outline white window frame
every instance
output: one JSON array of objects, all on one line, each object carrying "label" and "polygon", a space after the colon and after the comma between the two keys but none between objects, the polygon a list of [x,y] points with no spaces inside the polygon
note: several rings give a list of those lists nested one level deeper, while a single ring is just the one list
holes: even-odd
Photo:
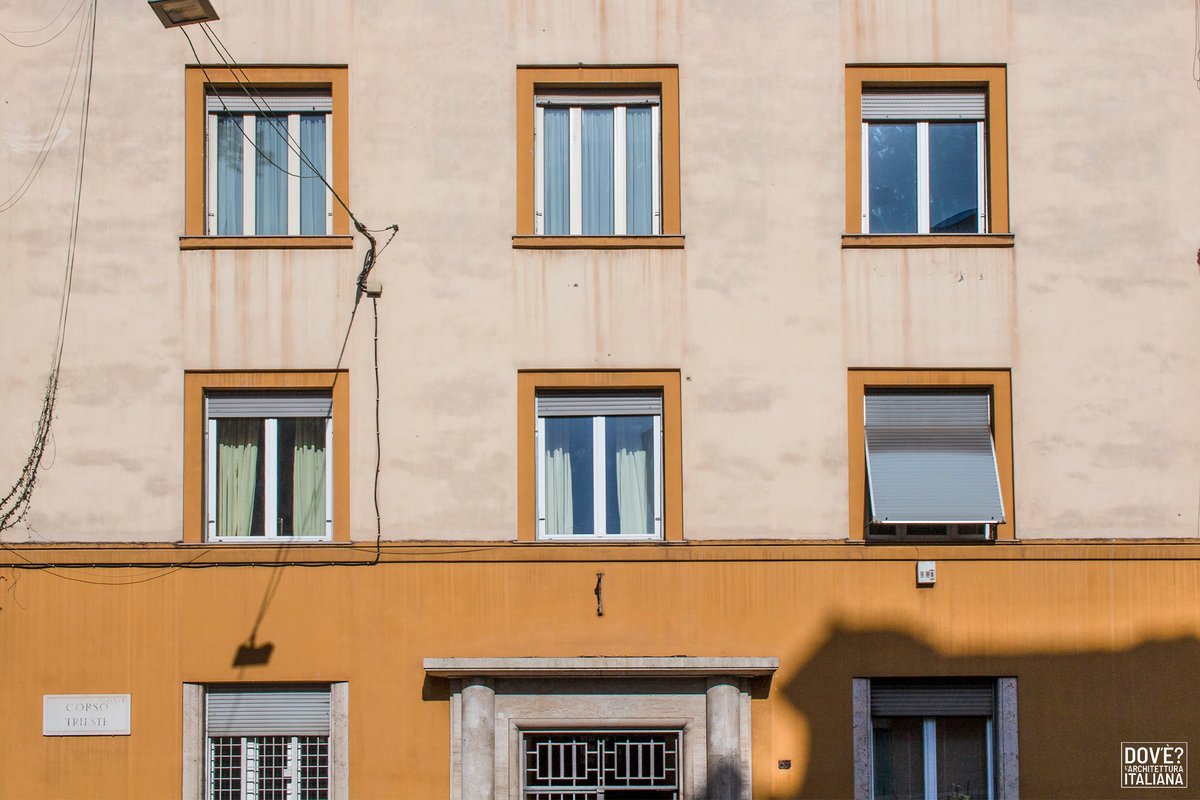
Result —
[{"label": "white window frame", "polygon": [[614,195],[614,236],[628,235],[627,203],[626,110],[630,107],[650,106],[652,131],[652,220],[651,235],[662,235],[661,100],[660,95],[584,94],[559,95],[538,93],[535,97],[534,160],[535,235],[545,235],[544,216],[544,111],[546,107],[567,108],[569,112],[569,156],[570,216],[569,235],[582,236],[582,108],[609,108],[613,109],[614,139],[613,161]]},{"label": "white window frame", "polygon": [[325,419],[325,474],[326,510],[325,533],[321,536],[279,535],[277,525],[269,525],[268,520],[278,520],[278,417],[264,417],[263,460],[264,506],[263,510],[264,530],[262,534],[252,534],[248,536],[219,536],[216,532],[217,484],[216,474],[217,456],[217,417],[210,416],[208,410],[208,396],[205,401],[205,515],[207,540],[211,541],[249,544],[267,539],[309,541],[326,541],[332,539],[333,501],[333,429],[335,422],[332,415]]},{"label": "white window frame", "polygon": [[611,415],[599,414],[591,416],[592,424],[593,468],[593,530],[598,532],[591,534],[563,534],[551,535],[546,532],[546,517],[544,484],[545,468],[546,415],[537,414],[535,439],[536,455],[537,534],[539,539],[565,541],[609,540],[661,540],[663,536],[663,453],[664,449],[662,411],[653,415],[653,501],[654,531],[648,534],[607,533],[606,418]]},{"label": "white window frame", "polygon": [[269,112],[273,99],[271,94],[263,94],[253,110],[242,110],[247,103],[223,97],[213,106],[211,93],[206,100],[205,149],[206,154],[205,219],[206,235],[217,236],[217,119],[221,116],[242,117],[243,232],[241,236],[257,236],[255,211],[256,187],[256,123],[259,116],[287,117],[287,188],[288,236],[300,236],[300,116],[322,114],[325,118],[325,160],[323,171],[325,186],[325,227],[322,233],[306,235],[330,235],[332,228],[333,204],[332,186],[333,148],[333,115],[331,109],[283,113]]},{"label": "white window frame", "polygon": [[977,172],[979,229],[977,233],[957,234],[931,233],[929,215],[930,193],[929,160],[929,121],[916,120],[868,121],[861,122],[862,132],[861,157],[862,193],[861,206],[862,234],[870,234],[870,138],[869,129],[872,124],[917,124],[917,231],[885,235],[977,235],[989,232],[987,170],[987,133],[985,120],[977,120]]}]

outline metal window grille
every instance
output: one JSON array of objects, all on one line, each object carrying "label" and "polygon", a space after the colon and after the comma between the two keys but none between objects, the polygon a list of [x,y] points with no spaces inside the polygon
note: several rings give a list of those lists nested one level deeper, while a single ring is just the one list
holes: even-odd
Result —
[{"label": "metal window grille", "polygon": [[208,799],[213,800],[323,800],[329,796],[329,738],[325,736],[218,736],[209,738],[208,755]]},{"label": "metal window grille", "polygon": [[613,731],[609,732],[565,732],[525,733],[524,738],[525,779],[524,800],[618,800],[624,797],[652,798],[656,800],[680,800],[680,733],[676,731]]}]

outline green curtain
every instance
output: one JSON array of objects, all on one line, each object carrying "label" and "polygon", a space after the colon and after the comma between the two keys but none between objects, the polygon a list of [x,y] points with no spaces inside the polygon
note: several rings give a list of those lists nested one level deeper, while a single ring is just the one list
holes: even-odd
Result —
[{"label": "green curtain", "polygon": [[326,532],[326,420],[317,418],[296,419],[294,451],[293,482],[293,536],[323,536]]},{"label": "green curtain", "polygon": [[544,474],[546,535],[568,535],[574,533],[573,488],[570,453],[560,447],[546,453],[544,461]]},{"label": "green curtain", "polygon": [[217,425],[217,469],[218,475],[217,536],[248,536],[256,534],[252,529],[257,483],[257,468],[260,443],[261,419],[221,419]]}]

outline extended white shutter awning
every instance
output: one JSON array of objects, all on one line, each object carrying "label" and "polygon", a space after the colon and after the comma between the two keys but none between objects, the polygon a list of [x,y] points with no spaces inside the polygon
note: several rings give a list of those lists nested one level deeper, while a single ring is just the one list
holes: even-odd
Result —
[{"label": "extended white shutter awning", "polygon": [[865,395],[865,429],[866,457],[872,522],[885,524],[998,523],[1005,520],[993,439],[990,426],[990,397],[983,393],[887,393]]}]

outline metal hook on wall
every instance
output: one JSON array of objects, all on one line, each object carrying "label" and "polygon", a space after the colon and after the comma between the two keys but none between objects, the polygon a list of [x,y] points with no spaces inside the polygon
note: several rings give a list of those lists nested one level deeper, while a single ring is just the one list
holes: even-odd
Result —
[{"label": "metal hook on wall", "polygon": [[604,612],[603,607],[603,582],[604,572],[597,572],[596,574],[597,578],[594,590],[594,593],[597,599],[597,606],[596,610],[597,616],[603,616]]}]

